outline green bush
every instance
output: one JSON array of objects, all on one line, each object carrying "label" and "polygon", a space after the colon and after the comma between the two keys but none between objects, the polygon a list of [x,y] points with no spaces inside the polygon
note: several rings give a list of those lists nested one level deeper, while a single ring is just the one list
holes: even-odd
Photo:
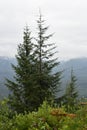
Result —
[{"label": "green bush", "polygon": [[12,117],[14,118],[10,118],[10,114],[11,112],[8,107],[5,100],[4,101],[0,103],[0,130],[86,130],[87,128],[87,106],[81,107],[80,107],[78,111],[74,112],[77,114],[70,114],[65,112],[64,109],[65,108],[55,108],[51,106],[45,101],[38,109],[39,110],[35,112],[35,111],[23,114],[16,114]]},{"label": "green bush", "polygon": [[14,129],[12,129],[13,130],[15,129],[20,130],[50,130],[48,129],[53,130],[55,127],[55,129],[59,128],[60,124],[61,121],[57,119],[59,118],[57,117],[52,115],[51,112],[55,109],[49,106],[51,105],[47,105],[49,104],[45,101],[42,105],[38,110],[38,112],[34,112],[26,114],[25,112],[25,115],[20,114],[15,116],[15,120],[14,125],[15,126]]}]

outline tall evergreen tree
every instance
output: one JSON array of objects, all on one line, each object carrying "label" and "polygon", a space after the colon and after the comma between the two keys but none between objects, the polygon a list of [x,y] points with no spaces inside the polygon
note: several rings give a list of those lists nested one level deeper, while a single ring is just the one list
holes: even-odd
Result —
[{"label": "tall evergreen tree", "polygon": [[[35,50],[35,58],[36,74],[35,79],[37,83],[39,89],[38,94],[40,100],[39,104],[41,104],[45,99],[45,98],[49,100],[52,98],[55,98],[56,92],[60,91],[59,90],[61,76],[61,72],[58,71],[58,67],[59,63],[57,58],[53,58],[56,56],[54,56],[56,52],[55,51],[56,46],[55,45],[54,43],[49,43],[49,41],[48,41],[52,36],[54,34],[51,34],[47,35],[46,33],[48,29],[49,28],[44,26],[45,21],[44,21],[42,16],[40,13],[39,18],[37,21],[38,29],[37,27],[38,31],[38,35],[36,39]],[[54,68],[56,68],[56,72],[53,72]]]},{"label": "tall evergreen tree", "polygon": [[[12,109],[18,112],[19,113],[26,111],[31,111],[38,108],[43,102],[46,99],[50,100],[56,97],[55,95],[59,90],[61,76],[61,72],[58,71],[58,67],[59,63],[57,58],[54,58],[55,51],[55,45],[51,43],[48,42],[49,38],[52,37],[52,33],[51,35],[46,35],[46,31],[48,30],[48,27],[44,27],[44,19],[43,21],[41,14],[37,22],[38,26],[38,37],[36,38],[34,37],[36,40],[33,45],[31,41],[32,40],[30,31],[29,30],[27,26],[25,30],[24,31],[23,44],[20,44],[18,47],[18,53],[16,56],[17,61],[17,65],[16,66],[12,65],[13,68],[15,72],[14,81],[11,81],[7,79],[7,86],[11,92],[9,96],[9,103]],[[54,72],[54,68],[56,68],[56,72]]]},{"label": "tall evergreen tree", "polygon": [[9,89],[11,92],[9,96],[9,103],[12,109],[20,113],[20,112],[29,111],[27,110],[32,110],[33,108],[35,97],[34,99],[35,91],[33,88],[34,84],[32,76],[34,70],[32,69],[34,68],[32,62],[33,64],[33,45],[31,41],[32,37],[31,39],[31,33],[26,25],[26,29],[25,27],[24,31],[23,44],[20,44],[18,47],[18,54],[16,56],[17,62],[17,66],[13,65],[12,66],[15,72],[14,81],[11,81],[7,79],[7,81],[6,85]]},{"label": "tall evergreen tree", "polygon": [[73,73],[73,70],[71,70],[71,77],[70,82],[66,88],[66,89],[64,97],[64,103],[66,107],[67,111],[74,111],[74,110],[76,107],[77,100],[78,96],[78,92],[76,88],[76,82],[77,80]]}]

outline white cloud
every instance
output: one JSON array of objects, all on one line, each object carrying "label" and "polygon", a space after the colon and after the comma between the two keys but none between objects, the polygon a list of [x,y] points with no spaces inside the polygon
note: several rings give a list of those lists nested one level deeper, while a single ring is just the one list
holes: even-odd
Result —
[{"label": "white cloud", "polygon": [[[46,21],[49,26],[50,24],[50,32],[55,32],[55,37],[54,35],[53,40],[57,43],[59,52],[58,56],[59,55],[61,59],[67,59],[77,57],[83,57],[87,55],[87,51],[86,53],[87,47],[87,0],[41,0],[4,0],[0,0],[0,55],[12,56],[15,55],[17,47],[17,46],[21,41],[22,43],[23,29],[26,24],[27,23],[33,31],[34,32],[36,28],[36,21],[35,21],[37,18],[39,8],[41,8],[42,13],[47,21]],[[8,50],[12,50],[8,52]],[[62,42],[63,40],[63,44]]]}]

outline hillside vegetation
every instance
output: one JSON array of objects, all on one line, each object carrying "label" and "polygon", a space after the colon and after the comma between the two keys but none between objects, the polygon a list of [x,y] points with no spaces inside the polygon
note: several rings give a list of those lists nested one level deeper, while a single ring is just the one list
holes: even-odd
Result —
[{"label": "hillside vegetation", "polygon": [[[1,106],[0,113],[0,130],[86,130],[87,128],[87,107],[86,105],[82,106],[79,104],[78,110],[76,110],[72,113],[67,112],[64,106],[60,108],[61,107],[55,107],[51,105],[49,105],[45,100],[43,103],[38,109],[38,111],[34,111],[27,113],[25,111],[25,114],[20,114],[12,113],[12,111],[10,111],[6,104],[6,101],[4,101],[0,103],[0,108]],[[12,116],[13,114],[13,118]]]}]

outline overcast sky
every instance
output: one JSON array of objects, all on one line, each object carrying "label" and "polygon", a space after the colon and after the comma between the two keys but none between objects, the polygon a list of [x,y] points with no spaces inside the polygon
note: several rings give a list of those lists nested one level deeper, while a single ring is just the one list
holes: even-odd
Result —
[{"label": "overcast sky", "polygon": [[82,57],[86,57],[87,55],[87,0],[0,0],[0,56],[11,56],[11,57],[15,56],[17,48],[17,45],[23,41],[22,39],[23,35],[23,29],[26,24],[28,24],[33,34],[34,34],[36,27],[36,20],[38,15],[39,9],[40,8],[44,17],[44,18],[46,21],[46,25],[48,25],[50,26],[49,31],[50,33],[54,33],[55,31],[55,35],[53,37],[53,41],[57,44],[58,54],[59,59],[64,60],[72,58]]}]

